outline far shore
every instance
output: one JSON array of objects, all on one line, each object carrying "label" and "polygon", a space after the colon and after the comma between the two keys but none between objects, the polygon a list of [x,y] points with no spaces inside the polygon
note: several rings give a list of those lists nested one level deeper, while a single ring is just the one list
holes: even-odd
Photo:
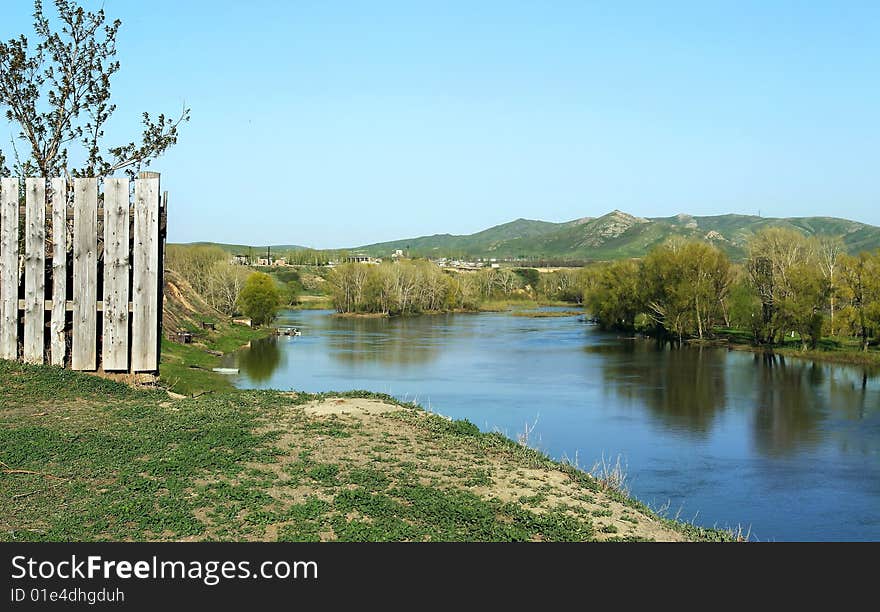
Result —
[{"label": "far shore", "polygon": [[[852,365],[880,366],[880,353],[876,350],[865,351],[844,348],[831,350],[820,349],[803,351],[796,347],[756,345],[736,340],[729,334],[722,334],[715,337],[701,340],[693,338],[684,341],[691,347],[704,347],[725,348],[732,350],[771,354],[800,359]],[[575,310],[579,305],[566,303],[543,303],[536,301],[508,300],[482,304],[477,310],[430,311],[408,316],[417,316],[447,314],[509,313],[513,316],[532,318],[550,318],[576,316],[585,314],[584,310]],[[371,319],[394,318],[402,316],[385,313],[345,313],[335,312],[330,315],[341,318],[360,319]],[[309,305],[319,303],[317,296],[307,296],[313,299],[299,307],[302,309],[318,309]],[[541,306],[570,307],[563,311],[538,311]],[[323,304],[320,309],[332,309]]]}]

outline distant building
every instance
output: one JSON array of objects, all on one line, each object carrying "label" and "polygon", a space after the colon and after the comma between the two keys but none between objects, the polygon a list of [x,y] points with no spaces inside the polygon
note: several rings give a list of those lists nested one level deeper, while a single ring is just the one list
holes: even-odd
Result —
[{"label": "distant building", "polygon": [[257,265],[260,266],[270,266],[272,261],[268,258],[262,257],[257,260]]},{"label": "distant building", "polygon": [[230,262],[230,263],[234,265],[249,265],[249,260],[248,256],[241,254],[234,254]]},{"label": "distant building", "polygon": [[285,258],[278,258],[273,261],[271,265],[274,266],[288,266],[287,262]]},{"label": "distant building", "polygon": [[392,253],[391,257],[397,259],[397,258],[401,258],[405,255],[404,254],[403,250],[399,249],[397,249]]}]

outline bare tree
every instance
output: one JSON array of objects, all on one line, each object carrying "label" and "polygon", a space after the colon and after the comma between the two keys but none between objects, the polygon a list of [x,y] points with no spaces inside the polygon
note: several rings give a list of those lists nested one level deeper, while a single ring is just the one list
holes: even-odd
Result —
[{"label": "bare tree", "polygon": [[[190,112],[185,106],[177,119],[161,114],[154,118],[147,112],[142,113],[143,132],[139,142],[134,141],[118,146],[103,147],[104,128],[117,106],[110,101],[111,78],[121,67],[116,58],[116,37],[121,23],[118,19],[108,23],[104,11],[90,12],[68,0],[54,0],[60,30],[55,29],[43,10],[42,0],[35,0],[33,17],[36,44],[32,46],[24,34],[0,44],[0,107],[5,107],[7,120],[20,130],[12,142],[15,172],[23,175],[58,176],[68,173],[74,176],[107,176],[122,169],[132,176],[177,142],[179,124],[189,120]],[[70,168],[72,147],[77,147],[73,160],[84,163],[80,168]],[[0,171],[7,172],[4,155],[0,150]],[[21,154],[15,140],[24,143],[27,154]]]},{"label": "bare tree", "polygon": [[837,287],[835,277],[835,273],[839,267],[839,259],[841,255],[845,253],[843,242],[841,238],[829,236],[821,236],[816,238],[815,246],[819,260],[820,267],[824,278],[828,283],[830,303],[830,332],[833,337],[835,334],[835,306]]}]

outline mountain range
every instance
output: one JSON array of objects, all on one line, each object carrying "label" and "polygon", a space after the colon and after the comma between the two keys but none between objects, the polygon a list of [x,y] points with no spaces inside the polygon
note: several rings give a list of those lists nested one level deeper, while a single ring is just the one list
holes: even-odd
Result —
[{"label": "mountain range", "polygon": [[520,219],[468,235],[438,234],[366,245],[349,250],[385,258],[399,248],[410,256],[503,258],[604,260],[643,256],[652,248],[675,236],[710,241],[736,260],[744,258],[748,239],[761,229],[769,227],[784,227],[794,229],[806,235],[826,235],[840,237],[847,251],[853,253],[880,248],[880,228],[862,223],[833,217],[771,218],[747,215],[694,216],[681,214],[670,217],[641,218],[616,210],[599,217],[587,217],[561,223]]}]

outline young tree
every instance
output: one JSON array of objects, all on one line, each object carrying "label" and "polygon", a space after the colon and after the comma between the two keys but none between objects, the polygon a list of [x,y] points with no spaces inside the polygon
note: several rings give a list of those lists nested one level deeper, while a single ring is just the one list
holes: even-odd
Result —
[{"label": "young tree", "polygon": [[695,334],[701,339],[710,334],[717,323],[724,317],[723,302],[728,296],[733,278],[729,260],[719,249],[705,242],[673,240],[652,250],[644,260],[641,279],[650,316],[661,326],[681,339],[685,335]]},{"label": "young tree", "polygon": [[828,236],[823,235],[814,239],[814,248],[818,257],[821,271],[827,283],[828,294],[830,306],[830,335],[834,336],[836,331],[835,322],[835,309],[838,290],[839,262],[841,255],[845,254],[844,244],[840,237]]},{"label": "young tree", "polygon": [[788,278],[789,290],[780,304],[782,313],[787,324],[800,335],[802,350],[816,349],[822,333],[823,316],[822,312],[827,301],[828,291],[828,281],[813,261],[805,261],[792,266]]},{"label": "young tree", "polygon": [[251,319],[254,325],[262,325],[270,322],[274,319],[281,304],[281,295],[273,279],[267,274],[256,272],[249,276],[238,298],[238,303],[243,313]]},{"label": "young tree", "polygon": [[209,286],[212,268],[219,263],[228,263],[229,255],[223,249],[217,246],[195,245],[168,245],[166,253],[166,264],[168,268],[174,270],[183,276],[202,297],[208,299],[210,291]]},{"label": "young tree", "polygon": [[249,276],[248,270],[242,266],[230,264],[226,261],[215,261],[208,271],[206,282],[207,291],[205,297],[212,306],[224,314],[232,316],[237,305],[239,296]]},{"label": "young tree", "polygon": [[[111,79],[121,67],[116,58],[116,38],[121,23],[118,19],[108,23],[103,9],[96,12],[87,11],[70,0],[54,0],[60,31],[43,12],[42,0],[34,0],[34,44],[23,34],[0,45],[0,107],[6,108],[6,119],[19,130],[16,139],[25,145],[21,155],[13,140],[14,170],[23,176],[107,176],[118,170],[125,170],[131,177],[177,142],[179,125],[189,119],[190,111],[185,107],[177,119],[161,114],[154,119],[147,111],[142,114],[143,132],[140,140],[105,148],[103,144],[104,128],[117,107],[110,100]],[[5,158],[0,150],[0,170],[4,170]],[[77,168],[69,168],[70,163],[83,164]]]},{"label": "young tree", "polygon": [[851,315],[856,333],[861,341],[863,351],[867,351],[872,323],[880,323],[880,253],[873,255],[863,252],[857,256],[841,255],[841,284],[844,296],[848,302],[847,309],[851,311]]},{"label": "young tree", "polygon": [[792,295],[793,268],[803,269],[806,265],[818,267],[814,251],[810,249],[806,238],[798,231],[782,228],[767,228],[758,233],[749,240],[746,267],[750,282],[761,300],[762,306],[763,342],[773,343],[779,334],[784,334],[789,323],[789,313],[783,308]]},{"label": "young tree", "polygon": [[641,287],[641,267],[638,262],[630,260],[620,260],[595,268],[595,279],[584,293],[584,301],[589,311],[603,329],[633,329],[636,317],[644,311]]}]

